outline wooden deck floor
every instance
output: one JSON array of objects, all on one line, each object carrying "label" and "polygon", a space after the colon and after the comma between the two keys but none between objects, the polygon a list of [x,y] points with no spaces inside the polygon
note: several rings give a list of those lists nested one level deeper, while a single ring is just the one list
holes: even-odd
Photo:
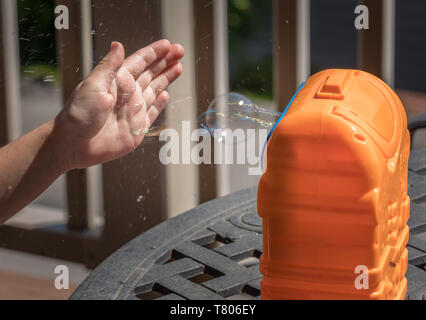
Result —
[{"label": "wooden deck floor", "polygon": [[[0,300],[67,300],[80,283],[86,278],[90,271],[81,265],[59,260],[47,258],[9,250],[0,249]],[[70,290],[56,290],[54,283],[56,277],[55,268],[60,265],[68,266],[69,274]]]},{"label": "wooden deck floor", "polygon": [[53,280],[38,278],[20,274],[17,274],[0,270],[0,300],[67,300],[75,289],[76,289],[77,285],[70,285],[70,290],[64,290],[60,291],[55,288]]}]

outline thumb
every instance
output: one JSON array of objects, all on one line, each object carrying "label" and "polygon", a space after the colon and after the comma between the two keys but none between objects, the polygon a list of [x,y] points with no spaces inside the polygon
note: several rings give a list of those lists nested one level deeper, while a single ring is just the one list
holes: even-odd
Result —
[{"label": "thumb", "polygon": [[104,59],[98,64],[89,76],[87,80],[89,86],[92,86],[97,89],[103,91],[107,91],[110,87],[116,74],[122,65],[124,61],[125,55],[125,51],[123,45],[119,42],[112,42],[111,46],[110,51]]}]

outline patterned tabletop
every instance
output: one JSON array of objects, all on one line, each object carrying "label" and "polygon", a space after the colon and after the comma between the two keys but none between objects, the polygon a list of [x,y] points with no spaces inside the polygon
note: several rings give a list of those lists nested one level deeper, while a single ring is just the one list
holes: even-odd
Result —
[{"label": "patterned tabletop", "polygon": [[[97,268],[75,292],[71,299],[104,299],[151,300],[155,299],[184,300],[259,299],[261,275],[259,271],[259,258],[262,252],[262,233],[261,222],[256,213],[256,189],[249,189],[208,203],[164,223],[137,238],[118,251]],[[411,218],[409,222],[410,229],[408,280],[408,299],[417,300],[426,299],[426,150],[412,151],[410,163],[409,182],[409,193],[412,200]]]}]

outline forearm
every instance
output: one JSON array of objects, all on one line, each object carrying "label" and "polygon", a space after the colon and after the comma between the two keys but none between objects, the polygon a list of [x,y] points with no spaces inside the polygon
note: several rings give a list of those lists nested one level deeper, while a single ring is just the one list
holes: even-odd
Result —
[{"label": "forearm", "polygon": [[54,121],[51,121],[24,136],[18,140],[0,149],[0,224],[4,223],[20,210],[30,203],[54,182],[59,176],[67,171],[67,167],[62,159],[65,159],[59,135],[55,134]]},{"label": "forearm", "polygon": [[92,72],[74,91],[71,99],[56,119],[42,126],[0,150],[0,224],[6,221],[36,198],[62,174],[74,168],[85,168],[115,160],[135,150],[142,142],[144,135],[134,134],[135,130],[145,129],[151,126],[168,103],[170,97],[164,90],[182,74],[182,65],[178,62],[184,56],[184,49],[179,45],[172,45],[166,40],[161,40],[139,51],[125,59],[125,49],[119,42],[112,42],[110,52]]}]

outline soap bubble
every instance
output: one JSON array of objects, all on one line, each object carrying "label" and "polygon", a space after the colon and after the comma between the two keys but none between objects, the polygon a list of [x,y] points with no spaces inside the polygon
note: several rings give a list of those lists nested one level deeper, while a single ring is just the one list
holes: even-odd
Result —
[{"label": "soap bubble", "polygon": [[[282,113],[264,108],[254,103],[242,94],[232,92],[227,94],[219,96],[211,102],[204,113],[198,118],[198,127],[205,131],[205,134],[213,137],[216,142],[227,144],[238,144],[246,141],[254,135],[249,135],[248,129],[257,132],[262,129],[270,131],[281,116]],[[149,129],[145,128],[132,132],[135,135],[143,135],[149,138],[153,137],[157,138],[164,129],[168,128],[170,124],[177,128],[181,127],[180,115],[176,114],[181,108],[185,108],[190,101],[192,101],[192,97],[187,98],[170,103],[168,107],[169,111],[168,119],[169,123],[165,122],[165,113],[162,113],[155,123]],[[237,135],[238,130],[244,134]]]},{"label": "soap bubble", "polygon": [[227,134],[226,130],[229,129],[233,132],[241,128],[246,134],[248,129],[256,130],[265,129],[270,130],[281,116],[281,113],[263,108],[256,105],[246,97],[238,93],[232,92],[228,94],[220,96],[211,103],[207,111],[200,116],[199,121],[200,127],[204,129],[214,137],[218,142],[231,143],[240,143],[242,139],[235,138],[227,138]]}]

